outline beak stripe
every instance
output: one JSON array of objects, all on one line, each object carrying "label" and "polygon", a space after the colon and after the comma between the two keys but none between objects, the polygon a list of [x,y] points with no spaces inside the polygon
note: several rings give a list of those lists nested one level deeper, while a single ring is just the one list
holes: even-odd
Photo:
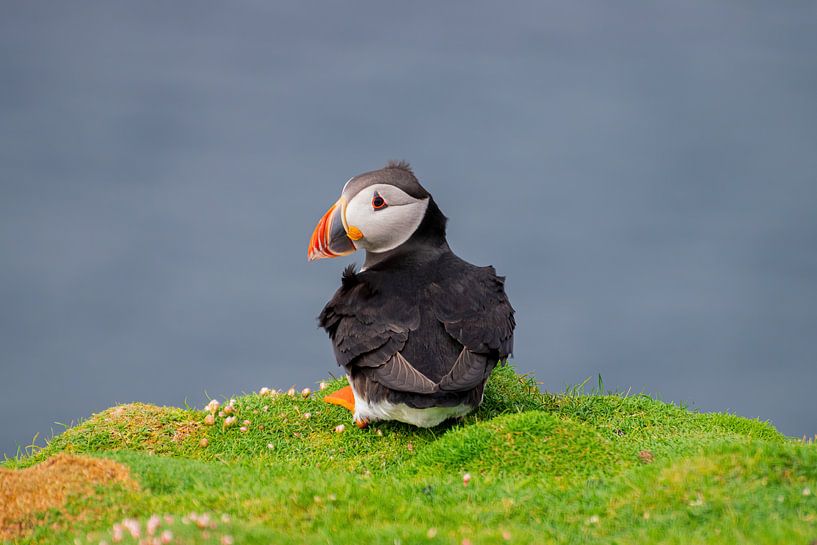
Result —
[{"label": "beak stripe", "polygon": [[328,209],[318,222],[310,238],[308,250],[308,257],[310,261],[322,258],[330,258],[350,254],[356,250],[352,239],[347,235],[343,221],[344,206],[342,197]]}]

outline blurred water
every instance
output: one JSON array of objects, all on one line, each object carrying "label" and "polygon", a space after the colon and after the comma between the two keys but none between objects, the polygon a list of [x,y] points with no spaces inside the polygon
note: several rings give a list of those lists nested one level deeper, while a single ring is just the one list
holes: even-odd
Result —
[{"label": "blurred water", "polygon": [[136,400],[177,405],[269,386],[309,385],[338,370],[315,317],[338,284],[342,266],[363,256],[308,264],[305,247],[315,222],[351,176],[395,158],[407,159],[450,219],[450,243],[471,262],[496,265],[518,312],[515,364],[555,391],[601,373],[608,388],[643,390],[668,400],[770,420],[788,435],[817,434],[817,179],[817,10],[813,3],[655,3],[491,2],[330,4],[311,2],[112,2],[96,0],[70,3],[4,2],[0,30],[0,452],[11,454],[34,437],[116,403]]}]

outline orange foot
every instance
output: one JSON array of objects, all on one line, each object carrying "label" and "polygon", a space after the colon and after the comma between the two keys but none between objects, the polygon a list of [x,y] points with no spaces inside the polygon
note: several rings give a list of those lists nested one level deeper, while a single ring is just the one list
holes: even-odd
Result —
[{"label": "orange foot", "polygon": [[355,401],[351,386],[347,386],[324,397],[323,400],[328,403],[344,407],[353,413],[355,409]]},{"label": "orange foot", "polygon": [[368,420],[364,419],[355,419],[355,423],[358,428],[361,429],[365,429],[368,425],[369,424]]}]

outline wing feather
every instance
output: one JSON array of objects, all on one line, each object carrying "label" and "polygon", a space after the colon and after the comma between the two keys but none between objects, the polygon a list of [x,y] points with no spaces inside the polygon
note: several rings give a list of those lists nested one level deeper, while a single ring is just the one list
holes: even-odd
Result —
[{"label": "wing feather", "polygon": [[431,394],[437,392],[439,388],[435,383],[412,366],[400,353],[396,352],[389,360],[379,367],[366,368],[364,372],[370,379],[393,390],[424,394]]},{"label": "wing feather", "polygon": [[472,389],[483,383],[487,376],[495,365],[495,361],[491,364],[487,355],[475,353],[464,347],[449,373],[442,378],[439,384],[439,389],[449,391],[464,391]]}]

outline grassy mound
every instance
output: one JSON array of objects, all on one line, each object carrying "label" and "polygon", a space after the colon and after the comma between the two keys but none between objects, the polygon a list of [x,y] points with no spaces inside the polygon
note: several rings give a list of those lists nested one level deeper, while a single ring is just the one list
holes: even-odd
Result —
[{"label": "grassy mound", "polygon": [[699,414],[643,396],[542,394],[533,380],[505,367],[494,371],[481,409],[459,422],[425,431],[397,423],[379,424],[362,431],[352,425],[348,411],[322,402],[322,396],[344,385],[343,381],[330,382],[327,389],[310,395],[246,395],[211,412],[133,404],[111,408],[66,431],[33,456],[6,461],[0,475],[0,491],[27,468],[68,455],[114,462],[128,471],[133,487],[98,482],[92,492],[69,493],[15,534],[20,543],[187,543],[624,543],[808,543],[817,538],[817,446],[784,438],[771,425],[726,414]]},{"label": "grassy mound", "polygon": [[563,418],[541,411],[531,411],[517,414],[500,416],[488,421],[451,431],[422,451],[416,458],[413,465],[417,473],[439,470],[453,472],[473,472],[511,477],[517,474],[547,476],[561,483],[568,483],[594,475],[611,473],[622,464],[621,456],[612,443],[588,425],[570,418]]}]

